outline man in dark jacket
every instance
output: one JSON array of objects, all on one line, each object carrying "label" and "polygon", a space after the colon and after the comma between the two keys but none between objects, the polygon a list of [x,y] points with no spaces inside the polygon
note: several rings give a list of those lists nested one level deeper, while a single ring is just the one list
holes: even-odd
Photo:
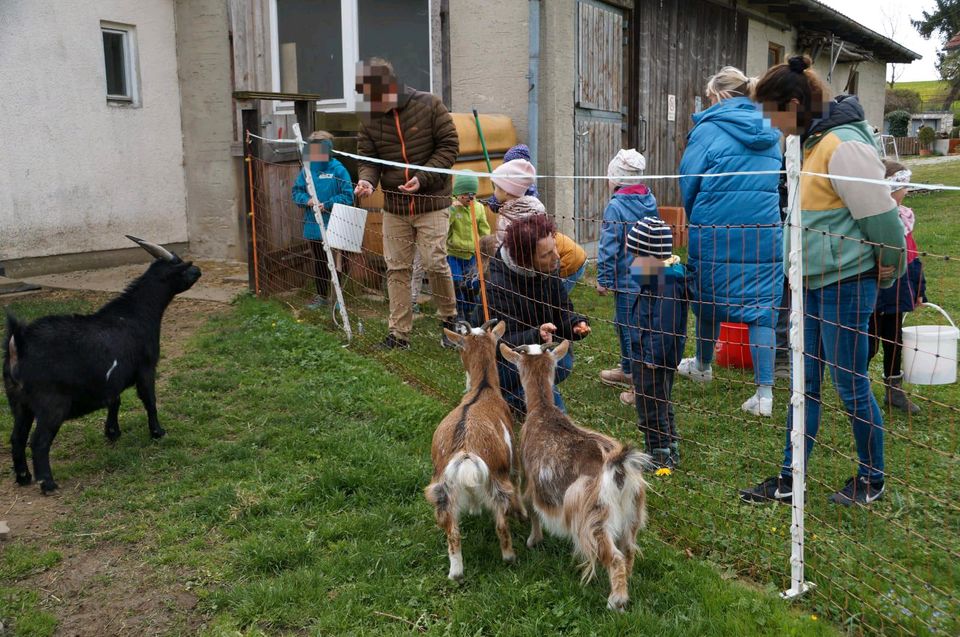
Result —
[{"label": "man in dark jacket", "polygon": [[[490,318],[500,319],[507,324],[502,340],[512,347],[550,343],[553,339],[580,340],[592,332],[586,317],[575,312],[559,274],[560,259],[554,236],[556,229],[551,219],[545,215],[535,215],[513,222],[508,229],[502,246],[490,263],[486,286]],[[525,400],[517,368],[500,356],[498,350],[498,370],[501,388],[507,402],[518,414],[525,414]],[[571,374],[573,363],[573,347],[559,363],[555,374],[554,400],[557,407],[565,411],[564,402],[556,386]]]},{"label": "man in dark jacket", "polygon": [[[358,197],[370,195],[379,183],[384,193],[383,245],[388,274],[388,294],[390,302],[389,333],[382,345],[387,349],[408,348],[413,319],[411,296],[411,279],[414,251],[418,251],[431,284],[432,294],[443,326],[453,329],[456,316],[455,294],[446,251],[451,199],[451,180],[449,175],[405,167],[396,167],[361,161],[358,169],[359,177],[355,192]],[[425,167],[450,168],[455,163],[459,150],[459,140],[452,118],[439,97],[400,84],[389,62],[375,58],[358,67],[357,91],[363,94],[363,106],[369,107],[369,117],[364,118],[359,134],[358,151],[361,156]],[[442,336],[442,345],[450,347],[454,345]]]}]

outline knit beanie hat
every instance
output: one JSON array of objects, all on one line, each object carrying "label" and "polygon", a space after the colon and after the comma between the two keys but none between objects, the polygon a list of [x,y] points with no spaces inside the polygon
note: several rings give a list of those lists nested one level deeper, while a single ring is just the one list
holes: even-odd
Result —
[{"label": "knit beanie hat", "polygon": [[524,144],[517,144],[505,152],[503,159],[504,162],[508,162],[517,159],[523,159],[529,161],[531,160],[531,155],[528,146]]},{"label": "knit beanie hat", "polygon": [[608,180],[615,185],[620,186],[632,183],[638,183],[639,179],[646,167],[646,161],[644,156],[634,149],[621,149],[613,159],[609,163],[607,172]]},{"label": "knit beanie hat", "polygon": [[530,185],[534,183],[536,174],[534,166],[528,161],[523,159],[516,159],[504,163],[493,171],[492,182],[510,195],[517,197],[523,196]]},{"label": "knit beanie hat", "polygon": [[455,196],[469,193],[476,194],[479,187],[479,179],[474,175],[459,174],[454,177],[452,194]]},{"label": "knit beanie hat", "polygon": [[634,256],[642,256],[654,257],[658,259],[665,260],[672,256],[672,234],[670,226],[657,217],[645,217],[633,225],[628,234],[626,243],[627,251]]}]

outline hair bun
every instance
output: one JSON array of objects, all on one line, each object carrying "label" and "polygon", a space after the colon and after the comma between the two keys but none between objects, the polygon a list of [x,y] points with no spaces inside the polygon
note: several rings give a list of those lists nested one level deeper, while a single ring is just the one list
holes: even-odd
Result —
[{"label": "hair bun", "polygon": [[810,58],[806,56],[794,56],[788,59],[788,66],[790,70],[796,73],[802,73],[812,65]]}]

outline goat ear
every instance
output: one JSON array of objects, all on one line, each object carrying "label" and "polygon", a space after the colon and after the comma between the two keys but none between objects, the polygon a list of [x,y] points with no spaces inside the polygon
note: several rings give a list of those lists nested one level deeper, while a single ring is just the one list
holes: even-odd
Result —
[{"label": "goat ear", "polygon": [[451,330],[447,328],[442,328],[445,335],[459,347],[463,347],[463,334]]},{"label": "goat ear", "polygon": [[550,350],[550,354],[554,361],[558,361],[565,357],[571,345],[570,340],[563,340],[560,344]]},{"label": "goat ear", "polygon": [[506,325],[504,321],[499,321],[493,328],[491,331],[498,340],[502,337],[506,329]]},{"label": "goat ear", "polygon": [[520,355],[511,349],[509,345],[505,343],[501,343],[499,346],[500,352],[501,354],[507,361],[516,365],[520,359]]}]

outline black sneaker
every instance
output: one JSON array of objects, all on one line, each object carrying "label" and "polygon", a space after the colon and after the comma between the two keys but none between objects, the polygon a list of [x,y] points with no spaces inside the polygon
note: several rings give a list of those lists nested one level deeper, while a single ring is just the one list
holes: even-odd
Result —
[{"label": "black sneaker", "polygon": [[885,484],[884,481],[875,482],[871,482],[861,475],[856,477],[848,479],[843,488],[829,497],[829,501],[833,503],[848,506],[855,504],[865,505],[882,498]]},{"label": "black sneaker", "polygon": [[778,475],[767,479],[756,486],[749,489],[739,491],[740,498],[743,502],[752,504],[772,502],[780,502],[788,504],[792,502],[792,477],[786,478]]},{"label": "black sneaker", "polygon": [[386,350],[401,349],[406,350],[410,349],[409,341],[397,337],[392,334],[388,334],[386,338],[381,343],[379,346],[380,349]]},{"label": "black sneaker", "polygon": [[445,328],[456,333],[457,329],[454,318],[449,319],[443,319],[441,322],[441,347],[449,349],[455,349],[459,346],[453,341],[447,337],[446,333],[442,331]]}]

